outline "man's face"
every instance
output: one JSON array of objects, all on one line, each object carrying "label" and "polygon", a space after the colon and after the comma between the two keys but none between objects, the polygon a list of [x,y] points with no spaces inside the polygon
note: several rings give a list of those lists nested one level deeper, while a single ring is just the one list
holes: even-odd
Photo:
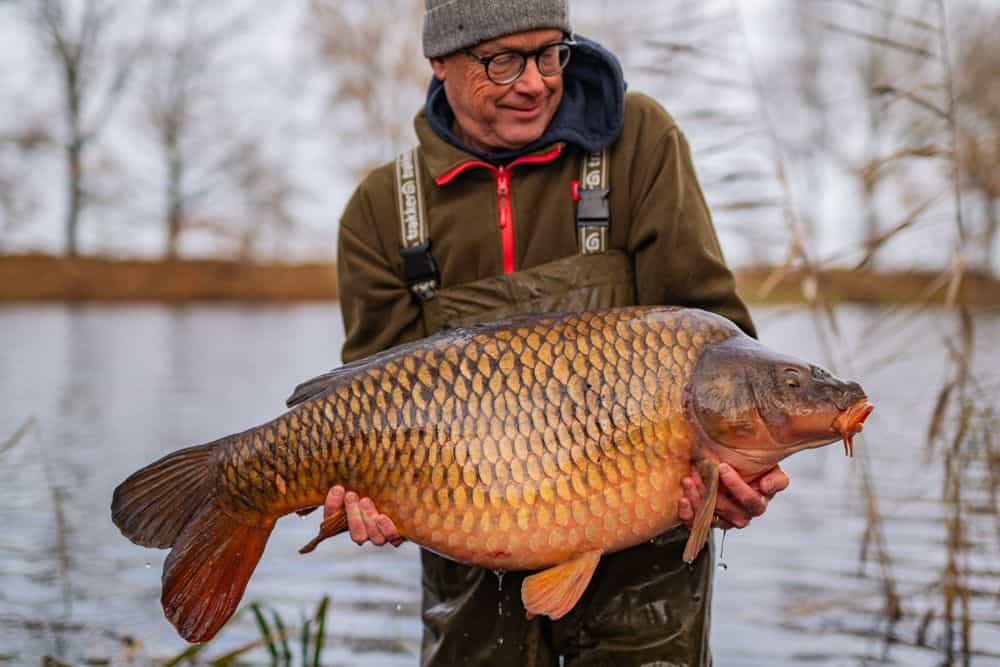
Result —
[{"label": "man's face", "polygon": [[[456,134],[471,148],[489,151],[520,148],[538,139],[545,130],[559,106],[563,92],[562,74],[545,77],[540,74],[534,57],[528,57],[523,73],[516,81],[506,85],[497,85],[487,78],[484,66],[461,52],[430,60],[436,77],[443,81],[446,95],[457,121]],[[557,29],[540,29],[513,34],[479,44],[469,50],[476,55],[483,57],[509,50],[529,52],[560,41],[563,34]]]}]

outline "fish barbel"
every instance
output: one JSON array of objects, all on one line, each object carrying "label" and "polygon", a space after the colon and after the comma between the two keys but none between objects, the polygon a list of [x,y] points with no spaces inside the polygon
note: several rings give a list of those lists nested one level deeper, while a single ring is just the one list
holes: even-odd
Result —
[{"label": "fish barbel", "polygon": [[[696,465],[709,490],[694,522],[683,558],[693,560],[707,540],[714,511],[720,462],[730,463],[747,481],[762,476],[790,453],[844,439],[846,449],[872,409],[859,385],[760,345],[723,317],[691,308],[641,307],[573,314],[533,315],[446,332],[351,363],[299,386],[288,402],[291,409],[271,422],[208,444],[177,451],[136,472],[115,489],[112,518],[126,537],[143,546],[172,549],[164,565],[162,602],[166,616],[188,642],[208,641],[234,612],[278,517],[322,504],[328,489],[337,484],[373,500],[407,539],[456,561],[499,570],[543,570],[525,579],[521,596],[528,613],[559,618],[572,608],[586,587],[601,556],[646,541],[677,524],[682,479]],[[343,510],[325,520],[315,542],[347,529]]]}]

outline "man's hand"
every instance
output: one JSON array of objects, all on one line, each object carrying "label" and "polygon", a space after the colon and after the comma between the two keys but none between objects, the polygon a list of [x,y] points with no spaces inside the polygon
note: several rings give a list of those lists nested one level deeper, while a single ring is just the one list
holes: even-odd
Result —
[{"label": "man's hand", "polygon": [[[786,489],[790,481],[787,475],[778,466],[748,485],[730,465],[724,463],[719,466],[720,477],[718,494],[713,525],[724,529],[746,527],[752,518],[763,514],[774,495]],[[695,515],[701,506],[706,490],[704,483],[696,469],[692,468],[691,475],[681,480],[685,495],[679,502],[679,518],[690,529]]]},{"label": "man's hand", "polygon": [[324,504],[324,518],[331,516],[341,509],[345,509],[349,532],[353,541],[359,545],[369,541],[376,546],[382,546],[387,543],[397,547],[404,541],[395,525],[387,515],[378,513],[372,500],[366,497],[360,499],[355,492],[346,492],[342,486],[338,485],[331,488],[326,497]]}]

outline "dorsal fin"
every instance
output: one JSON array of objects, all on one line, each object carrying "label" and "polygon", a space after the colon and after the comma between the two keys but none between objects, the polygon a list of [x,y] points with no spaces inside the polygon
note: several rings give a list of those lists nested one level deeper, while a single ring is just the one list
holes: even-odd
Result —
[{"label": "dorsal fin", "polygon": [[286,401],[286,405],[290,408],[326,392],[337,385],[341,378],[354,377],[367,368],[382,366],[390,361],[403,358],[417,350],[442,349],[454,345],[463,345],[475,335],[527,326],[534,326],[545,320],[555,323],[560,317],[551,313],[533,313],[506,318],[502,321],[470,325],[444,331],[418,341],[405,343],[362,359],[351,362],[300,384],[295,389],[293,393]]}]

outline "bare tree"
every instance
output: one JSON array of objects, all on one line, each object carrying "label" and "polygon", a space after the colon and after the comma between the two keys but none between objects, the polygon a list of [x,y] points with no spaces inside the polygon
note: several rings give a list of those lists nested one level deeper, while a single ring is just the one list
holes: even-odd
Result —
[{"label": "bare tree", "polygon": [[[354,145],[354,153],[362,157],[352,166],[362,174],[374,165],[391,158],[402,149],[409,137],[412,117],[423,98],[424,91],[431,75],[429,66],[422,56],[419,26],[423,7],[422,0],[406,0],[390,3],[346,3],[339,0],[311,0],[307,14],[307,29],[314,39],[315,47],[333,82],[330,107],[341,115],[332,121],[340,128],[338,144]],[[387,25],[413,26],[408,30],[386,30]]]},{"label": "bare tree", "polygon": [[296,188],[288,177],[287,171],[263,152],[257,142],[247,141],[241,144],[234,161],[236,183],[246,210],[250,212],[239,234],[238,258],[242,261],[251,261],[264,235],[269,234],[274,242],[273,255],[279,261],[282,257],[281,241],[296,227],[295,219],[291,211],[291,201],[296,193]]},{"label": "bare tree", "polygon": [[[828,103],[823,74],[829,53],[828,34],[823,28],[816,14],[814,4],[807,2],[794,2],[792,12],[800,41],[800,48],[792,68],[793,75],[799,99],[796,107],[802,110],[806,127],[805,136],[794,152],[795,161],[802,166],[804,189],[803,205],[801,213],[804,233],[809,241],[815,241],[819,224],[822,219],[822,199],[820,195],[824,188],[824,165],[830,151],[830,132],[827,109]],[[811,207],[804,204],[808,201],[817,203]]]},{"label": "bare tree", "polygon": [[3,246],[2,241],[3,234],[10,232],[25,223],[37,208],[38,200],[31,188],[24,184],[24,176],[33,157],[44,147],[52,143],[52,138],[40,124],[28,124],[13,130],[0,133],[0,250]]},{"label": "bare tree", "polygon": [[133,70],[141,38],[122,50],[114,49],[115,32],[123,5],[112,0],[18,0],[44,48],[59,70],[62,95],[62,113],[65,132],[62,142],[67,178],[66,208],[64,222],[67,255],[74,256],[78,253],[78,231],[81,212],[86,202],[85,155],[100,134],[121,98]]},{"label": "bare tree", "polygon": [[644,18],[640,34],[645,48],[645,63],[636,68],[649,78],[647,89],[658,98],[678,121],[689,139],[712,212],[721,233],[735,235],[746,245],[745,259],[754,264],[764,265],[776,260],[785,240],[779,227],[785,202],[775,170],[781,161],[770,159],[779,152],[768,131],[765,109],[758,94],[750,55],[742,38],[743,30],[739,13],[730,2],[689,3],[682,0],[672,0],[664,5],[669,9]]},{"label": "bare tree", "polygon": [[192,215],[196,202],[218,185],[218,173],[240,148],[224,130],[225,121],[220,116],[225,115],[216,103],[223,90],[219,83],[226,75],[221,52],[246,25],[242,14],[222,11],[219,5],[182,0],[161,8],[160,32],[155,40],[147,78],[142,87],[143,103],[146,119],[152,127],[162,160],[163,218],[165,233],[165,256],[170,259],[177,258],[182,231]]},{"label": "bare tree", "polygon": [[[846,48],[858,84],[865,113],[863,150],[861,156],[838,155],[840,162],[857,183],[864,219],[862,242],[867,248],[861,264],[871,267],[875,265],[884,245],[886,226],[879,203],[882,192],[890,188],[902,159],[913,157],[905,148],[913,145],[916,140],[911,123],[899,120],[914,117],[899,112],[898,107],[921,99],[921,95],[940,94],[940,74],[930,71],[939,64],[932,43],[936,38],[936,25],[919,17],[926,13],[926,6],[913,13],[913,3],[896,0],[874,3],[863,0],[834,0],[826,10],[829,20],[822,21],[825,28],[839,39],[842,48]],[[941,133],[940,120],[935,118],[937,134]]]},{"label": "bare tree", "polygon": [[1000,11],[970,8],[957,29],[959,54],[956,68],[957,110],[959,123],[958,132],[958,167],[961,173],[961,185],[972,197],[981,209],[982,224],[976,232],[980,252],[976,266],[983,272],[992,273],[996,251],[997,233],[1000,226],[1000,116],[1000,93],[996,84],[997,73],[1000,69],[1000,43],[996,39],[1000,26]]}]

